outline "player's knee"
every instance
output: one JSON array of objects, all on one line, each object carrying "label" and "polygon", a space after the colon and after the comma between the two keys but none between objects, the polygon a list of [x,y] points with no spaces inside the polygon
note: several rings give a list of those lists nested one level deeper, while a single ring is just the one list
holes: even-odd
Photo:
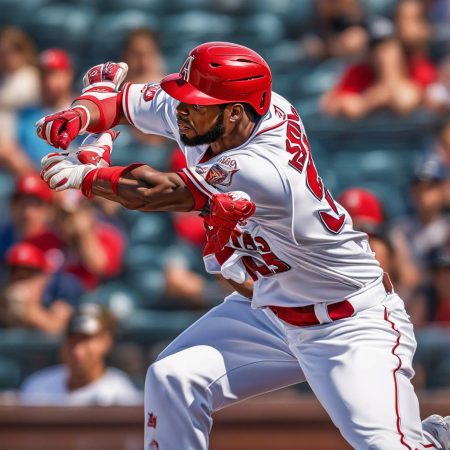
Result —
[{"label": "player's knee", "polygon": [[398,434],[394,436],[386,436],[388,435],[381,436],[377,436],[371,439],[370,440],[367,445],[367,450],[404,450],[407,448],[400,438],[402,437]]}]

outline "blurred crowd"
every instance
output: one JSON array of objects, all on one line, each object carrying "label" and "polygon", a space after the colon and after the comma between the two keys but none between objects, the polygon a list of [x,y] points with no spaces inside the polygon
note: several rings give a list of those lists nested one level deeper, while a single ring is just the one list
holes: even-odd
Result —
[{"label": "blurred crowd", "polygon": [[[52,192],[39,177],[40,159],[52,149],[35,135],[35,122],[42,116],[69,106],[91,61],[56,40],[52,46],[43,46],[33,27],[4,24],[0,28],[0,196],[4,213],[0,220],[0,252],[3,264],[0,269],[0,390],[19,389],[23,403],[74,404],[139,404],[145,369],[167,340],[181,331],[203,312],[221,301],[230,289],[203,270],[202,252],[205,241],[202,219],[195,214],[135,213],[104,199],[86,200],[78,191]],[[313,154],[336,198],[350,212],[355,228],[368,233],[372,250],[406,303],[420,343],[416,361],[418,387],[450,387],[450,294],[450,31],[450,6],[446,0],[404,0],[379,2],[388,5],[384,10],[369,8],[364,0],[306,0],[310,17],[295,21],[299,9],[287,11],[285,41],[264,49],[264,36],[251,26],[245,0],[195,3],[234,20],[248,20],[241,44],[256,47],[273,67],[275,88],[298,106],[309,133]],[[137,20],[126,23],[113,39],[120,43],[111,56],[108,46],[96,64],[110,57],[128,63],[127,82],[140,83],[159,81],[171,66],[180,66],[184,56],[171,52],[170,38]],[[187,164],[180,150],[162,137],[147,136],[134,129],[123,127],[111,159],[116,165],[142,161],[160,170],[177,171]],[[258,13],[277,21],[284,14],[266,2]],[[219,26],[216,34],[209,28],[207,39],[232,40]],[[27,351],[48,356],[25,361]],[[366,155],[367,167],[363,170],[357,165]],[[346,135],[360,136],[356,145]],[[363,172],[360,184],[354,172]]]}]

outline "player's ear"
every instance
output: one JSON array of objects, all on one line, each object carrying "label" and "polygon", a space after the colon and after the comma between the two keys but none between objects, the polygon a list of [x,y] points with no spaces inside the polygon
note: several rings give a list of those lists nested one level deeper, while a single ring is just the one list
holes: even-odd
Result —
[{"label": "player's ear", "polygon": [[232,122],[237,122],[242,119],[242,118],[244,114],[244,107],[241,103],[237,103],[231,105],[229,120]]}]

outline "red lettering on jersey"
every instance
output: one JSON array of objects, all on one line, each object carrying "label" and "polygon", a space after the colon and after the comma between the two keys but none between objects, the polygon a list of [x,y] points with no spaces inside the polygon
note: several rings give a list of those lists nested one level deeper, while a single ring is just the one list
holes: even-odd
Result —
[{"label": "red lettering on jersey", "polygon": [[265,263],[263,264],[257,259],[247,255],[242,257],[242,261],[248,273],[253,280],[257,280],[258,278],[257,274],[264,276],[268,276],[290,270],[291,267],[286,263],[279,259],[271,250],[270,246],[264,238],[258,236],[253,239],[249,233],[238,233],[233,232],[231,239],[233,244],[236,248],[241,249],[257,251]]},{"label": "red lettering on jersey", "polygon": [[288,121],[286,135],[286,151],[294,155],[288,164],[300,173],[303,173],[306,158],[308,155],[308,161],[306,167],[306,179],[307,187],[317,200],[322,201],[324,197],[332,211],[332,213],[325,211],[319,211],[319,216],[325,228],[329,231],[335,234],[339,233],[342,229],[345,222],[345,214],[340,215],[333,199],[329,191],[324,187],[323,182],[318,173],[312,157],[310,145],[299,123],[300,117],[295,108],[291,105],[291,113],[287,115]]}]

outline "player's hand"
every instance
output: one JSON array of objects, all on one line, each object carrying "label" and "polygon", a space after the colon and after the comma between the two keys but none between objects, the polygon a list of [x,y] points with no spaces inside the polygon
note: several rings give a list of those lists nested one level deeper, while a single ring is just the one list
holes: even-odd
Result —
[{"label": "player's hand", "polygon": [[57,112],[53,114],[45,116],[35,123],[37,136],[56,148],[67,149],[71,141],[75,139],[78,135],[83,133],[89,124],[89,113],[86,107],[79,105],[73,108]]},{"label": "player's hand", "polygon": [[94,66],[87,71],[83,78],[83,93],[94,89],[99,91],[118,92],[121,84],[122,84],[126,76],[128,69],[128,65],[123,62],[116,63],[109,61],[108,62]]},{"label": "player's hand", "polygon": [[78,161],[82,164],[93,164],[97,167],[109,167],[111,163],[110,158],[113,146],[113,143],[121,132],[113,130],[109,130],[98,135],[94,134],[88,135],[84,140],[76,153]]},{"label": "player's hand", "polygon": [[253,215],[256,209],[256,205],[252,202],[246,193],[239,191],[213,195],[210,202],[209,214],[204,216],[205,227],[208,241],[205,247],[204,255],[220,252],[228,242],[233,231],[238,223],[241,223]]},{"label": "player's hand", "polygon": [[42,169],[41,173],[41,177],[48,185],[52,189],[56,191],[60,191],[72,188],[75,189],[80,189],[83,181],[88,173],[97,168],[97,166],[93,164],[82,164],[74,154],[62,153],[50,153],[41,160],[41,165]]}]

